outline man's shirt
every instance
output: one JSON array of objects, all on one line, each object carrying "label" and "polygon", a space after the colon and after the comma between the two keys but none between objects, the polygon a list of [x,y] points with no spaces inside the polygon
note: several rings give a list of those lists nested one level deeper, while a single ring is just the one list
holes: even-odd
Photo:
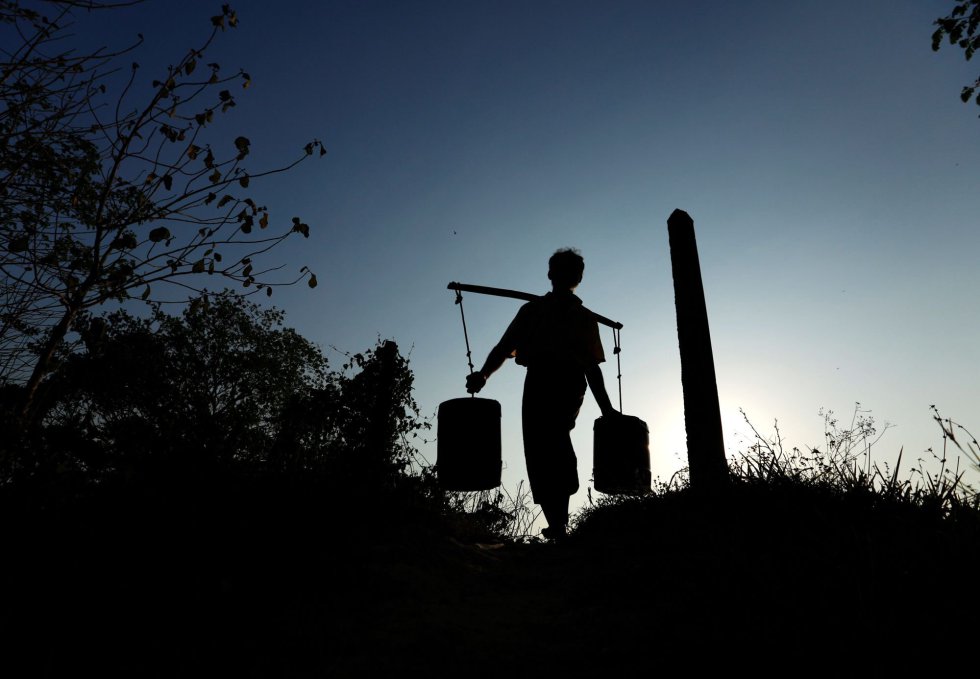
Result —
[{"label": "man's shirt", "polygon": [[523,305],[505,332],[500,343],[520,365],[531,366],[542,364],[573,364],[583,367],[603,362],[605,358],[595,317],[582,305],[581,300],[571,292],[550,292],[542,298]]}]

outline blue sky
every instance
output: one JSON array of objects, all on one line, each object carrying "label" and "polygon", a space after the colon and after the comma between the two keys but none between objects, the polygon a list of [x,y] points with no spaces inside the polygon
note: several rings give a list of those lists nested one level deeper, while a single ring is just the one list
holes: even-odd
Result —
[{"label": "blue sky", "polygon": [[[649,422],[654,474],[666,478],[684,464],[683,408],[665,218],[677,207],[689,211],[696,223],[728,450],[746,448],[739,407],[764,431],[777,419],[789,445],[823,445],[821,407],[849,419],[857,400],[890,429],[876,449],[885,462],[905,448],[907,460],[942,442],[928,406],[979,430],[980,327],[978,197],[979,109],[959,103],[958,93],[977,73],[957,48],[931,52],[932,21],[953,3],[909,0],[558,2],[236,2],[241,27],[222,36],[207,58],[250,73],[255,84],[214,131],[252,139],[253,165],[283,162],[313,136],[324,140],[329,156],[253,187],[255,197],[283,218],[299,214],[314,229],[310,239],[279,248],[269,259],[316,270],[321,286],[278,291],[272,301],[286,310],[290,324],[319,344],[356,352],[391,337],[411,354],[420,405],[431,415],[442,400],[463,396],[466,361],[458,311],[445,285],[452,280],[538,292],[547,291],[546,261],[556,247],[577,246],[586,258],[586,278],[578,292],[590,308],[623,323],[624,410]],[[204,35],[219,4],[151,1],[143,5],[81,20],[87,37],[117,42],[142,31],[147,41],[136,58],[146,69],[171,63]],[[525,477],[520,439],[521,367],[507,364],[482,394],[502,402],[506,485]],[[467,295],[465,304],[474,351],[480,363],[518,308],[513,300]],[[599,410],[588,400],[575,431],[584,499],[591,468],[591,424]],[[614,389],[615,368],[606,363],[605,377]]]}]

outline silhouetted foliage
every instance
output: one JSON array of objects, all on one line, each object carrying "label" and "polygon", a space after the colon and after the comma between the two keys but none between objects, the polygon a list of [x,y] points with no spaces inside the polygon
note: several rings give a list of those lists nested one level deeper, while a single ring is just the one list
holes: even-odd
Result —
[{"label": "silhouetted foliage", "polygon": [[[934,22],[937,27],[932,36],[932,50],[939,51],[945,37],[949,44],[958,46],[964,50],[965,59],[970,61],[980,47],[980,0],[968,0],[960,2],[956,2],[953,8],[947,16],[938,19]],[[980,78],[973,83],[963,87],[960,96],[961,100],[965,103],[969,102],[980,86]],[[980,106],[980,94],[976,94],[975,103]]]},{"label": "silhouetted foliage", "polygon": [[315,152],[326,153],[318,139],[304,145],[293,161],[272,169],[250,170],[243,164],[253,145],[245,135],[213,136],[210,127],[217,117],[233,108],[239,92],[252,83],[244,70],[227,76],[205,54],[219,34],[238,25],[237,15],[227,4],[210,21],[210,36],[154,77],[144,79],[137,63],[120,63],[140,42],[121,50],[77,51],[72,46],[72,12],[78,8],[108,10],[126,3],[0,0],[0,35],[5,47],[0,68],[0,383],[24,383],[20,419],[27,420],[36,388],[51,368],[58,349],[84,312],[110,301],[166,299],[168,293],[203,290],[202,278],[216,275],[252,290],[271,294],[273,285],[292,284],[304,279],[313,287],[317,278],[305,267],[283,281],[273,275],[280,267],[262,264],[262,255],[295,233],[308,238],[310,227],[296,217],[286,224],[246,194],[252,180],[290,169]]},{"label": "silhouetted foliage", "polygon": [[149,316],[139,317],[122,310],[100,317],[84,317],[77,327],[84,341],[64,359],[60,369],[42,384],[38,401],[42,413],[14,470],[21,475],[74,474],[87,479],[159,472],[162,468],[191,477],[234,466],[273,472],[329,472],[379,485],[404,471],[413,452],[408,439],[423,426],[411,392],[413,376],[393,341],[354,356],[341,372],[332,372],[319,348],[284,325],[282,311],[263,308],[243,297],[228,292],[196,298],[178,317],[153,304]]}]

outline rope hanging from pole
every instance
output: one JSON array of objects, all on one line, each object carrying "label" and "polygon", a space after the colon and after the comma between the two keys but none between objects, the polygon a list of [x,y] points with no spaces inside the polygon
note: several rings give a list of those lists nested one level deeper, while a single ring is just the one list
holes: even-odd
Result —
[{"label": "rope hanging from pole", "polygon": [[614,345],[614,354],[616,355],[617,365],[617,378],[618,386],[619,408],[620,412],[623,412],[622,397],[622,379],[620,355],[621,352],[620,337],[621,328],[617,328],[613,327]]},{"label": "rope hanging from pole", "polygon": [[[456,294],[455,303],[460,307],[461,318],[464,334],[464,338],[466,346],[466,353],[469,370],[469,374],[473,375],[474,369],[474,365],[472,362],[471,350],[468,338],[468,334],[463,307],[463,298],[460,290],[458,288],[455,290]],[[470,395],[475,398],[475,393]]]}]

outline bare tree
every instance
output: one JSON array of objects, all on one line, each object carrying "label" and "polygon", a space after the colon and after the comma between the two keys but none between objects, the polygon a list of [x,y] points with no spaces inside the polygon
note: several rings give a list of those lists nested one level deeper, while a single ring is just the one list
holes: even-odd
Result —
[{"label": "bare tree", "polygon": [[[210,128],[216,117],[235,107],[237,93],[252,83],[246,71],[223,75],[218,63],[205,61],[205,54],[219,34],[238,25],[237,15],[227,4],[211,21],[210,35],[152,81],[147,95],[138,64],[133,63],[127,76],[119,65],[123,56],[137,48],[140,41],[116,52],[105,49],[81,54],[65,45],[73,11],[80,8],[105,11],[127,3],[50,0],[39,5],[49,13],[29,8],[17,0],[0,0],[0,29],[18,41],[13,50],[3,50],[0,66],[0,345],[0,381],[25,385],[21,419],[27,420],[37,386],[52,368],[56,354],[82,313],[113,300],[162,301],[179,289],[201,292],[210,275],[255,292],[304,281],[315,288],[316,276],[304,266],[294,276],[276,277],[282,266],[263,264],[263,255],[294,234],[309,237],[309,226],[297,218],[274,225],[269,211],[246,194],[252,181],[293,168],[309,156],[326,154],[320,140],[309,141],[293,160],[275,168],[251,171],[243,164],[251,149],[250,139],[239,135],[219,143]],[[109,95],[110,84],[119,82],[119,92]]]}]

